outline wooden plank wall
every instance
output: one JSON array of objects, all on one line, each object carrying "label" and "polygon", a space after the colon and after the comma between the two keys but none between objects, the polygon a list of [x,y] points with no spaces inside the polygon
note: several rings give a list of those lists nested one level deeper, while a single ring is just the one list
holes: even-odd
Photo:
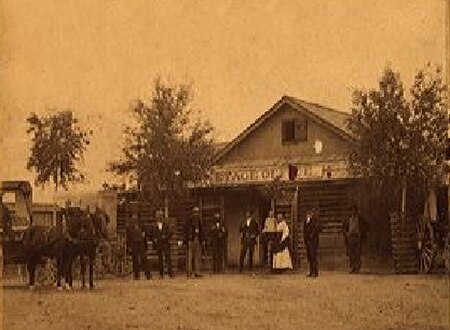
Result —
[{"label": "wooden plank wall", "polygon": [[307,267],[306,253],[303,236],[303,224],[308,208],[315,207],[319,208],[319,218],[323,226],[323,230],[319,239],[319,255],[321,265],[328,269],[336,269],[346,267],[346,249],[344,239],[342,232],[342,220],[349,215],[350,191],[351,183],[345,182],[342,183],[325,181],[325,182],[306,183],[299,185],[298,194],[298,203],[296,233],[296,249],[303,267]]}]

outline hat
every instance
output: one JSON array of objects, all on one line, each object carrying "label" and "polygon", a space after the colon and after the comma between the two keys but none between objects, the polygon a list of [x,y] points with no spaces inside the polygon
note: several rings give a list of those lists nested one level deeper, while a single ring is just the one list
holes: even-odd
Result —
[{"label": "hat", "polygon": [[194,207],[192,210],[193,213],[199,213],[200,211],[199,207]]},{"label": "hat", "polygon": [[358,205],[354,204],[352,204],[349,208],[349,210],[353,212],[357,212],[358,210]]}]

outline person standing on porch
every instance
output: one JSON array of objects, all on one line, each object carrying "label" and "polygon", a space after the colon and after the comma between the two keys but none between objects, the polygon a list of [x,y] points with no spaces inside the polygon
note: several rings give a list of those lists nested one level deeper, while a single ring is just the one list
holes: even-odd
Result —
[{"label": "person standing on porch", "polygon": [[213,272],[216,273],[225,270],[225,254],[227,246],[227,229],[225,225],[221,219],[220,213],[214,213],[214,223],[212,226],[210,231],[211,239],[210,239],[213,252]]},{"label": "person standing on porch", "polygon": [[308,277],[318,277],[318,263],[317,252],[319,244],[319,235],[322,229],[321,225],[315,211],[311,209],[306,212],[306,217],[304,223],[303,231],[304,239],[309,267],[309,272]]},{"label": "person standing on porch", "polygon": [[196,277],[201,277],[201,259],[202,247],[204,240],[203,230],[200,215],[200,211],[198,207],[194,207],[191,216],[188,220],[185,232],[185,239],[187,246],[187,277],[191,277],[193,275]]},{"label": "person standing on porch", "polygon": [[240,259],[239,272],[242,273],[244,265],[244,261],[248,252],[249,258],[248,265],[251,272],[253,269],[253,256],[256,243],[259,232],[259,226],[257,221],[252,217],[252,212],[247,210],[246,214],[246,218],[240,227],[241,239],[241,248]]},{"label": "person standing on porch", "polygon": [[262,243],[263,263],[265,266],[269,266],[272,270],[273,259],[273,255],[272,251],[273,247],[273,243],[272,239],[270,235],[276,230],[276,221],[275,214],[274,210],[270,210],[268,215],[264,223],[264,227],[261,234],[260,243]]},{"label": "person standing on porch", "polygon": [[367,227],[365,222],[359,213],[356,205],[351,207],[351,208],[349,217],[344,219],[342,227],[343,228],[345,241],[347,244],[347,253],[349,257],[350,267],[350,274],[359,273],[361,266],[361,251],[362,241],[364,238],[367,231]]},{"label": "person standing on porch", "polygon": [[158,210],[156,213],[156,222],[154,227],[152,231],[152,239],[153,245],[157,253],[159,266],[160,277],[163,278],[164,274],[164,258],[166,263],[167,268],[167,272],[170,277],[174,277],[173,276],[171,265],[171,255],[170,240],[172,236],[172,231],[169,224],[167,223],[167,219],[164,218],[164,214],[162,210]]},{"label": "person standing on porch", "polygon": [[289,249],[289,228],[282,214],[278,212],[277,217],[276,231],[281,233],[281,236],[279,242],[277,242],[277,246],[276,251],[273,256],[273,269],[278,272],[293,268],[290,254]]}]

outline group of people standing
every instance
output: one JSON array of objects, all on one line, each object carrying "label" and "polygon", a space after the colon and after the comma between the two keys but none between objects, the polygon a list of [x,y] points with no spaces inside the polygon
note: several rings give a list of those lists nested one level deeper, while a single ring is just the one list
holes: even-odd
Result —
[{"label": "group of people standing", "polygon": [[278,272],[293,268],[291,256],[289,250],[289,243],[290,235],[289,228],[282,213],[278,213],[276,219],[272,209],[264,223],[264,227],[260,231],[260,226],[257,221],[253,218],[251,210],[246,212],[246,218],[240,227],[241,239],[241,250],[239,262],[239,271],[243,272],[245,258],[248,256],[248,262],[249,270],[253,271],[253,259],[254,251],[258,238],[263,245],[263,253],[268,265],[273,271]]},{"label": "group of people standing", "polygon": [[[368,230],[368,226],[366,222],[359,212],[356,205],[352,205],[350,208],[349,216],[344,218],[342,224],[342,230],[344,237],[346,248],[346,252],[349,258],[350,272],[352,275],[360,272],[362,262],[361,261],[362,243],[366,237]],[[309,265],[309,277],[317,277],[319,273],[318,256],[317,254],[319,246],[319,235],[322,231],[322,226],[318,218],[317,211],[311,209],[307,211],[303,226],[303,232],[307,258]]]},{"label": "group of people standing", "polygon": [[[290,232],[289,227],[283,214],[270,211],[262,229],[257,220],[252,216],[252,212],[248,210],[239,228],[241,245],[239,261],[239,272],[243,272],[244,264],[247,258],[248,269],[252,272],[255,248],[259,241],[263,246],[266,263],[273,272],[280,273],[293,267],[290,249]],[[176,243],[186,247],[186,276],[191,277],[201,277],[201,258],[207,244],[212,254],[212,264],[214,273],[224,271],[226,267],[228,230],[220,214],[215,213],[212,225],[205,227],[201,219],[199,207],[194,207],[184,226],[184,240]],[[151,278],[150,268],[147,258],[147,242],[151,242],[158,258],[159,272],[161,279],[164,275],[164,265],[166,265],[168,276],[173,277],[171,257],[171,240],[173,235],[171,227],[164,215],[163,211],[157,210],[155,216],[156,222],[150,227],[141,226],[136,215],[133,216],[127,227],[127,247],[132,256],[133,271],[135,279],[139,278],[141,270],[145,273],[147,280]],[[361,268],[361,243],[365,236],[366,230],[366,225],[355,206],[352,206],[349,218],[345,218],[342,225],[350,263],[351,273],[358,273]],[[319,236],[322,231],[322,226],[316,210],[308,209],[303,224],[303,236],[309,269],[308,277],[317,277],[319,273],[318,256]]]},{"label": "group of people standing", "polygon": [[[160,277],[163,278],[165,273],[165,265],[169,276],[173,278],[171,254],[171,245],[173,232],[167,218],[164,217],[163,211],[157,210],[155,216],[155,223],[151,226],[144,226],[140,224],[137,215],[134,214],[126,229],[126,235],[127,249],[132,257],[132,263],[134,278],[139,279],[141,271],[145,273],[147,279],[151,278],[150,264],[147,259],[148,242],[151,242],[158,258],[158,265]],[[209,228],[205,228],[200,217],[200,212],[198,207],[194,207],[192,211],[191,216],[187,219],[184,230],[184,240],[177,243],[186,246],[186,273],[188,277],[201,277],[201,257],[207,243],[209,243],[212,250],[214,272],[219,272],[225,269],[225,263],[227,242],[227,229],[221,220],[220,214],[214,214],[214,224]]]},{"label": "group of people standing", "polygon": [[220,213],[215,213],[214,216],[213,223],[210,228],[205,228],[201,220],[199,207],[193,207],[192,215],[188,220],[185,227],[185,234],[184,243],[186,246],[187,254],[186,271],[188,277],[201,277],[201,259],[203,252],[208,242],[212,250],[212,255],[213,271],[218,272],[223,271],[225,268],[228,231],[225,225],[221,219]]},{"label": "group of people standing", "polygon": [[[159,262],[159,268],[160,276],[164,277],[164,264],[163,260],[164,256],[170,261],[170,241],[172,234],[172,232],[167,223],[163,220],[163,216],[162,212],[158,210],[155,216],[156,220],[154,226],[150,228],[146,228],[140,224],[137,215],[133,214],[131,220],[128,224],[126,230],[126,241],[128,253],[131,253],[134,278],[139,279],[141,270],[145,273],[147,279],[151,279],[151,273],[147,258],[148,241],[151,240],[158,256]],[[171,262],[168,262],[168,272],[169,276],[173,276],[171,269]]]}]

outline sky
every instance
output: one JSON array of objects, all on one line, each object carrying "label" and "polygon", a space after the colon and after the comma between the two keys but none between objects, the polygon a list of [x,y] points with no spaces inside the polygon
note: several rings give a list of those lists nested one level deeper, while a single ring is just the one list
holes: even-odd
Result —
[{"label": "sky", "polygon": [[[123,143],[123,128],[130,120],[130,105],[136,98],[149,98],[154,78],[159,75],[171,83],[192,82],[194,87],[193,107],[215,126],[215,140],[230,141],[285,94],[349,112],[352,91],[356,88],[373,88],[387,64],[400,73],[406,85],[410,85],[415,73],[428,62],[445,65],[445,0],[439,0],[325,0],[315,1],[291,0],[202,1],[78,0],[3,0],[0,5],[0,42],[1,180],[34,179],[34,175],[25,168],[30,145],[25,120],[30,112],[45,114],[60,109],[72,109],[83,125],[95,131],[81,168],[90,180],[84,185],[73,187],[72,191],[97,190],[105,180],[113,183],[114,179],[105,170],[108,162],[120,157]],[[34,195],[35,200],[48,200],[54,195],[51,189],[37,189]]]}]

